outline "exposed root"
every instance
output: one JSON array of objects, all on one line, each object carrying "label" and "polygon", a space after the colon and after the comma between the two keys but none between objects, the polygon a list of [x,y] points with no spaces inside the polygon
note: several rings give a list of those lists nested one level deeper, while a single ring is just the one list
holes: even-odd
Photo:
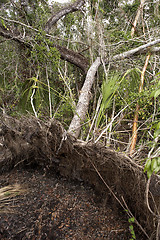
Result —
[{"label": "exposed root", "polygon": [[[158,219],[154,217],[152,213],[148,208],[148,202],[151,209],[155,209],[155,204],[153,199],[150,195],[146,203],[146,193],[147,177],[144,173],[142,167],[137,164],[128,157],[121,153],[116,152],[99,144],[86,143],[75,139],[67,133],[59,122],[55,120],[44,122],[33,117],[27,118],[24,117],[19,120],[6,116],[2,118],[0,126],[1,143],[3,146],[3,151],[8,151],[7,155],[0,156],[0,166],[1,172],[5,170],[7,164],[8,170],[16,166],[36,164],[46,169],[46,175],[48,170],[55,171],[68,178],[82,180],[92,185],[102,198],[110,200],[111,196],[114,196],[114,200],[112,197],[112,203],[118,204],[129,209],[134,216],[139,226],[148,238],[155,231],[158,224]],[[154,189],[158,180],[155,174],[155,179],[151,179],[150,189],[155,200]],[[156,191],[160,192],[160,190],[156,186]]]}]

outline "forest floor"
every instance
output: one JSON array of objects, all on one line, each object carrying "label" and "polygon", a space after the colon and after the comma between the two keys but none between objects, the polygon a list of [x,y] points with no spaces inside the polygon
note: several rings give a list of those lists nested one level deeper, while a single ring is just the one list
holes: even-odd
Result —
[{"label": "forest floor", "polygon": [[[13,170],[9,173],[5,173],[0,176],[0,189],[5,189],[5,193],[0,192],[0,239],[3,240],[21,240],[19,239],[46,240],[48,239],[53,240],[67,239],[78,240],[89,240],[87,239],[98,240],[104,239],[111,240],[111,239],[118,240],[128,240],[133,238],[129,230],[129,225],[128,220],[125,214],[122,210],[114,209],[109,204],[105,204],[99,201],[92,188],[81,182],[74,182],[53,174],[47,173],[46,175],[42,170],[34,169],[22,169],[20,170]],[[142,236],[136,236],[136,239],[143,240]],[[8,186],[8,190],[3,187]]]}]

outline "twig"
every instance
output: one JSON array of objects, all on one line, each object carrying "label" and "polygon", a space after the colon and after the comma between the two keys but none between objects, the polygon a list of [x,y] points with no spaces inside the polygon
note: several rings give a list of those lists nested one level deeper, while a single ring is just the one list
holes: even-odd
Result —
[{"label": "twig", "polygon": [[51,98],[50,85],[48,74],[47,65],[46,66],[46,76],[48,87],[49,96],[48,94],[49,102],[50,115],[50,118],[52,118],[52,103]]},{"label": "twig", "polygon": [[33,99],[35,92],[36,82],[35,82],[33,91],[30,99],[31,99],[31,105],[36,118],[38,117],[37,113],[34,106]]},{"label": "twig", "polygon": [[151,179],[151,176],[148,180],[146,187],[146,203],[148,208],[151,213],[158,221],[156,235],[156,240],[159,240],[160,238],[160,215],[158,211],[157,210],[158,214],[158,215],[153,212],[150,207],[148,198],[149,188],[150,183]]},{"label": "twig", "polygon": [[[124,200],[123,195],[122,197],[123,203],[121,202],[109,186],[104,179],[98,170],[95,165],[88,156],[87,156],[90,162],[98,175],[107,188],[113,196],[124,210],[126,210],[127,207],[128,212],[126,212],[130,218],[130,216],[134,217],[135,221],[135,223],[139,226],[142,231],[146,236],[149,240],[149,236],[148,235],[140,224],[135,218],[129,209],[127,205]],[[124,206],[123,204],[124,202]]]},{"label": "twig", "polygon": [[101,138],[106,131],[106,129],[107,131],[110,126],[110,124],[111,126],[113,122],[124,110],[134,102],[137,100],[135,100],[129,104],[127,104],[124,108],[120,110],[116,116],[112,119],[106,128],[102,131],[100,135],[95,141],[96,144]]},{"label": "twig", "polygon": [[87,142],[89,140],[89,136],[92,129],[97,116],[100,106],[102,99],[102,95],[100,95],[97,103],[96,111],[95,111],[93,120],[90,127],[86,140]]},{"label": "twig", "polygon": [[67,133],[65,129],[64,130],[64,131],[62,135],[62,138],[60,144],[56,153],[57,156],[58,154],[60,149],[61,149],[63,142],[67,140]]},{"label": "twig", "polygon": [[60,76],[63,80],[64,83],[69,91],[70,96],[72,100],[72,104],[73,106],[71,107],[75,108],[76,107],[76,103],[75,103],[73,95],[70,87],[66,80],[66,72],[63,77],[63,75],[59,67],[58,69],[58,73],[59,71]]},{"label": "twig", "polygon": [[[30,26],[30,25],[25,24],[16,20],[9,19],[5,18],[2,16],[0,16],[0,18],[6,21],[15,23],[23,26],[24,27],[28,28],[36,32],[41,33],[41,30],[39,30]],[[64,41],[68,41],[68,39],[63,39],[59,37],[54,36],[50,34],[46,33],[45,35],[46,37],[50,37],[50,38],[62,41],[62,40]],[[70,41],[73,43],[77,43],[85,45],[89,46],[87,45],[89,44],[79,41]]]},{"label": "twig", "polygon": [[124,196],[121,197],[126,209],[127,209],[128,212],[127,212],[130,217],[134,218],[135,222],[146,236],[149,240],[150,238],[144,229],[137,220],[128,207],[123,197]]},{"label": "twig", "polygon": [[148,198],[149,188],[150,183],[151,179],[151,176],[148,180],[146,187],[146,203],[148,208],[152,215],[153,213],[154,217],[157,217],[155,218],[160,219],[160,215],[158,213],[158,215],[153,212],[150,207]]},{"label": "twig", "polygon": [[[34,87],[30,100],[31,98],[31,105],[36,118],[38,118],[38,116],[34,106],[33,99],[36,89],[36,87],[37,81],[35,81]],[[38,79],[39,71],[39,69],[37,73],[36,79]]]}]

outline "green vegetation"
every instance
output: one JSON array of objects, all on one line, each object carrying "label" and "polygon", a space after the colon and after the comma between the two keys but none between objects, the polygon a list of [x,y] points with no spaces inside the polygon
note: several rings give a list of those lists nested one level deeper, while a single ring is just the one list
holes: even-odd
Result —
[{"label": "green vegetation", "polygon": [[128,220],[130,224],[129,228],[132,236],[133,237],[129,240],[133,240],[136,239],[135,233],[134,229],[133,224],[135,221],[134,217],[130,218],[128,219],[130,220]]},{"label": "green vegetation", "polygon": [[[159,16],[160,6],[155,2],[146,2],[135,27],[134,37],[130,37],[136,15],[140,5],[140,1],[136,0],[129,3],[125,1],[87,1],[86,5],[69,13],[61,17],[51,28],[50,32],[46,32],[46,25],[51,16],[56,14],[62,7],[59,3],[53,3],[51,7],[47,1],[18,1],[11,3],[7,1],[1,1],[0,32],[0,49],[1,61],[0,84],[0,106],[6,113],[15,115],[31,113],[40,118],[55,118],[61,121],[67,130],[75,112],[77,104],[86,75],[79,66],[80,56],[84,58],[91,66],[98,55],[102,58],[102,63],[96,74],[96,78],[90,93],[90,103],[86,116],[86,121],[82,122],[81,137],[84,140],[98,139],[104,143],[117,149],[128,153],[132,137],[132,127],[134,115],[138,103],[138,132],[135,153],[136,160],[140,153],[141,165],[146,161],[145,170],[149,178],[153,172],[159,173],[160,169],[159,159],[160,109],[159,101],[160,91],[160,83],[159,79],[160,65],[158,52],[152,53],[144,77],[144,83],[142,91],[139,90],[145,60],[148,53],[141,52],[128,58],[123,58],[119,60],[113,60],[114,56],[130,50],[156,39],[159,34]],[[74,60],[76,53],[79,57],[76,63]]]}]

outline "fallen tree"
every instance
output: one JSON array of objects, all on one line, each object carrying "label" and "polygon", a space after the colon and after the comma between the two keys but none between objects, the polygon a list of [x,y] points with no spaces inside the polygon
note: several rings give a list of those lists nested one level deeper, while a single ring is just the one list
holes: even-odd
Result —
[{"label": "fallen tree", "polygon": [[[143,171],[143,168],[135,163],[128,157],[111,149],[105,147],[98,143],[97,144],[87,143],[76,139],[67,133],[59,122],[54,120],[44,122],[33,117],[17,119],[5,115],[1,119],[0,128],[1,144],[2,152],[5,154],[0,155],[0,171],[2,172],[19,166],[34,165],[42,166],[47,175],[47,171],[56,171],[61,175],[71,179],[81,180],[91,184],[104,200],[109,201],[111,198],[113,203],[120,204],[130,217],[134,217],[136,224],[141,228],[147,239],[153,239],[156,233],[156,229],[158,225],[158,218],[157,213],[153,214],[157,205],[159,201],[159,188],[157,183],[159,179],[156,175],[151,178],[150,189],[149,193],[146,194],[147,178]],[[148,200],[146,200],[146,195],[148,196]],[[149,211],[148,204],[151,208]]]},{"label": "fallen tree", "polygon": [[[155,47],[155,45],[160,43],[160,39],[152,41],[156,36],[141,42],[141,46],[133,45],[133,49],[118,53],[113,51],[109,57],[106,52],[101,38],[100,45],[103,51],[96,52],[95,57],[97,57],[93,63],[86,56],[81,54],[85,49],[74,50],[67,47],[64,39],[60,37],[61,41],[58,45],[57,39],[51,31],[59,19],[71,12],[79,11],[86,2],[82,0],[79,0],[50,15],[50,17],[40,30],[33,24],[21,17],[17,19],[17,14],[13,17],[4,15],[0,16],[1,20],[0,25],[0,34],[2,41],[13,40],[20,49],[24,48],[30,56],[35,44],[45,43],[46,51],[50,51],[51,46],[58,49],[61,59],[69,62],[80,68],[86,77],[78,99],[78,102],[74,112],[74,116],[69,127],[68,134],[60,123],[54,120],[43,122],[35,118],[23,118],[19,120],[4,115],[1,120],[0,127],[0,151],[0,172],[24,165],[38,165],[42,167],[46,173],[50,170],[55,171],[68,178],[82,180],[94,186],[96,190],[106,200],[111,198],[115,200],[114,202],[120,204],[130,217],[134,218],[137,225],[141,228],[147,239],[153,238],[160,239],[158,209],[159,211],[159,179],[157,175],[151,178],[149,183],[142,167],[138,165],[125,155],[105,147],[98,143],[99,137],[96,144],[89,143],[77,140],[81,129],[81,125],[85,120],[89,106],[91,92],[97,71],[101,65],[109,65],[127,58],[132,58],[132,56],[144,54],[145,52],[155,53],[160,51],[159,46]],[[26,3],[25,8],[23,12],[15,3],[14,8],[16,8],[18,14],[20,9],[24,14],[29,13],[30,9]],[[35,41],[35,34],[42,35],[46,38]],[[92,48],[87,43],[87,49]],[[34,75],[36,73],[37,65],[35,67]],[[45,40],[50,40],[46,44]]]}]

